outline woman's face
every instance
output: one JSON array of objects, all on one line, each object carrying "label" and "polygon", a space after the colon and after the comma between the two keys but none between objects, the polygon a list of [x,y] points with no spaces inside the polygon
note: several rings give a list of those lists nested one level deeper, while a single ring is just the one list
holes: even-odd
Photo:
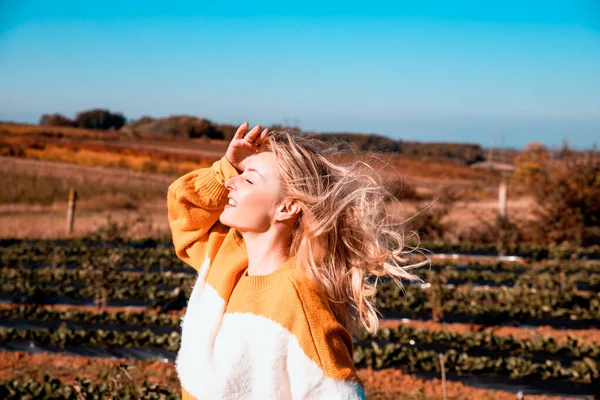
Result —
[{"label": "woman's face", "polygon": [[280,201],[279,195],[280,181],[276,159],[273,152],[262,152],[251,156],[246,159],[243,173],[238,176],[228,179],[225,183],[226,188],[230,190],[229,195],[229,202],[220,216],[220,221],[225,225],[233,228],[241,232],[266,232],[275,221],[274,217]]}]

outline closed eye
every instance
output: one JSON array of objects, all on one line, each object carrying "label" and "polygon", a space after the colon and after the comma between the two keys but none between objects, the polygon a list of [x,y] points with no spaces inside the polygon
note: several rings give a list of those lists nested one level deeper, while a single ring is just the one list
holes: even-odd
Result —
[{"label": "closed eye", "polygon": [[253,184],[253,182],[249,181],[251,180],[245,179],[248,183]]}]

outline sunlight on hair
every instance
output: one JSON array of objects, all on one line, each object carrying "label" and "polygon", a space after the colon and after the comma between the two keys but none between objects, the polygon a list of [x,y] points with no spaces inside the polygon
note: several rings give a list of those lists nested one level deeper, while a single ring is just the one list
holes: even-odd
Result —
[{"label": "sunlight on hair", "polygon": [[[302,134],[294,134],[286,132],[271,132],[261,147],[261,151],[273,151],[278,163],[281,182],[281,197],[296,200],[302,209],[295,223],[290,246],[290,256],[296,256],[297,266],[326,292],[331,308],[339,322],[353,335],[359,335],[363,329],[374,335],[379,327],[378,311],[373,304],[379,282],[382,278],[392,280],[404,291],[402,280],[422,281],[411,271],[430,262],[422,248],[406,246],[404,233],[400,228],[403,223],[394,223],[386,207],[386,203],[396,201],[381,183],[380,172],[370,164],[382,164],[382,160],[371,154],[370,158],[374,163],[357,159],[358,155],[351,151],[347,154],[353,161],[347,165],[331,161],[343,154],[339,145],[326,145],[321,141]],[[425,261],[409,264],[409,253],[417,253],[425,257]]]}]

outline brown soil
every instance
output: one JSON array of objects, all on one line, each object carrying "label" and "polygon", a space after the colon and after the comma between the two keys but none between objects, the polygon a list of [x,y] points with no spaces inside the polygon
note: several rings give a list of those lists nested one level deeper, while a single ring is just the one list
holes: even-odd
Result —
[{"label": "brown soil", "polygon": [[[180,388],[174,365],[168,362],[119,359],[114,360],[110,359],[90,358],[46,354],[31,354],[23,352],[0,352],[0,380],[13,379],[35,379],[41,381],[46,373],[65,382],[71,382],[76,378],[88,378],[95,382],[104,381],[116,381],[126,384],[130,382],[139,383],[147,380],[179,393]],[[415,399],[442,399],[442,386],[439,378],[430,381],[417,378],[394,369],[379,370],[364,369],[357,371],[364,384],[368,400]],[[514,400],[516,394],[507,392],[472,388],[459,382],[446,382],[447,398],[455,400],[480,399]],[[527,399],[551,399],[546,396],[528,396]],[[131,378],[131,382],[122,372],[125,367]]]},{"label": "brown soil", "polygon": [[[443,399],[442,379],[425,380],[420,379],[396,369],[388,369],[378,370],[364,369],[358,371],[359,375],[363,382],[368,399],[386,400],[411,399],[421,399],[434,400]],[[479,389],[468,386],[460,382],[454,382],[446,381],[446,388],[447,399],[456,400],[488,399],[501,400],[513,400],[518,396],[514,393],[496,390]],[[526,395],[527,400],[557,399],[559,397]]]},{"label": "brown soil", "polygon": [[174,390],[179,390],[178,379],[172,363],[159,361],[150,361],[123,359],[112,359],[79,357],[44,353],[38,354],[31,354],[24,352],[0,352],[0,380],[13,379],[25,379],[29,378],[41,381],[46,374],[65,382],[71,382],[76,378],[100,381],[117,378],[118,369],[119,365],[124,364],[133,368],[127,370],[134,383],[141,383],[145,380],[155,383],[159,383]]}]

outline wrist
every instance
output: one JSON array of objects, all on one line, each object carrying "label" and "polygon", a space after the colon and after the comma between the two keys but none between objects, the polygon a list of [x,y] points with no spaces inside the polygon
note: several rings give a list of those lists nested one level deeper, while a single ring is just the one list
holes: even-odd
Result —
[{"label": "wrist", "polygon": [[241,166],[231,161],[232,157],[231,157],[226,153],[224,157],[223,157],[228,164],[235,169],[238,175],[242,173],[243,172]]},{"label": "wrist", "polygon": [[237,176],[241,173],[238,169],[235,164],[231,162],[225,154],[218,162],[218,166],[220,174],[224,181],[230,178]]}]

